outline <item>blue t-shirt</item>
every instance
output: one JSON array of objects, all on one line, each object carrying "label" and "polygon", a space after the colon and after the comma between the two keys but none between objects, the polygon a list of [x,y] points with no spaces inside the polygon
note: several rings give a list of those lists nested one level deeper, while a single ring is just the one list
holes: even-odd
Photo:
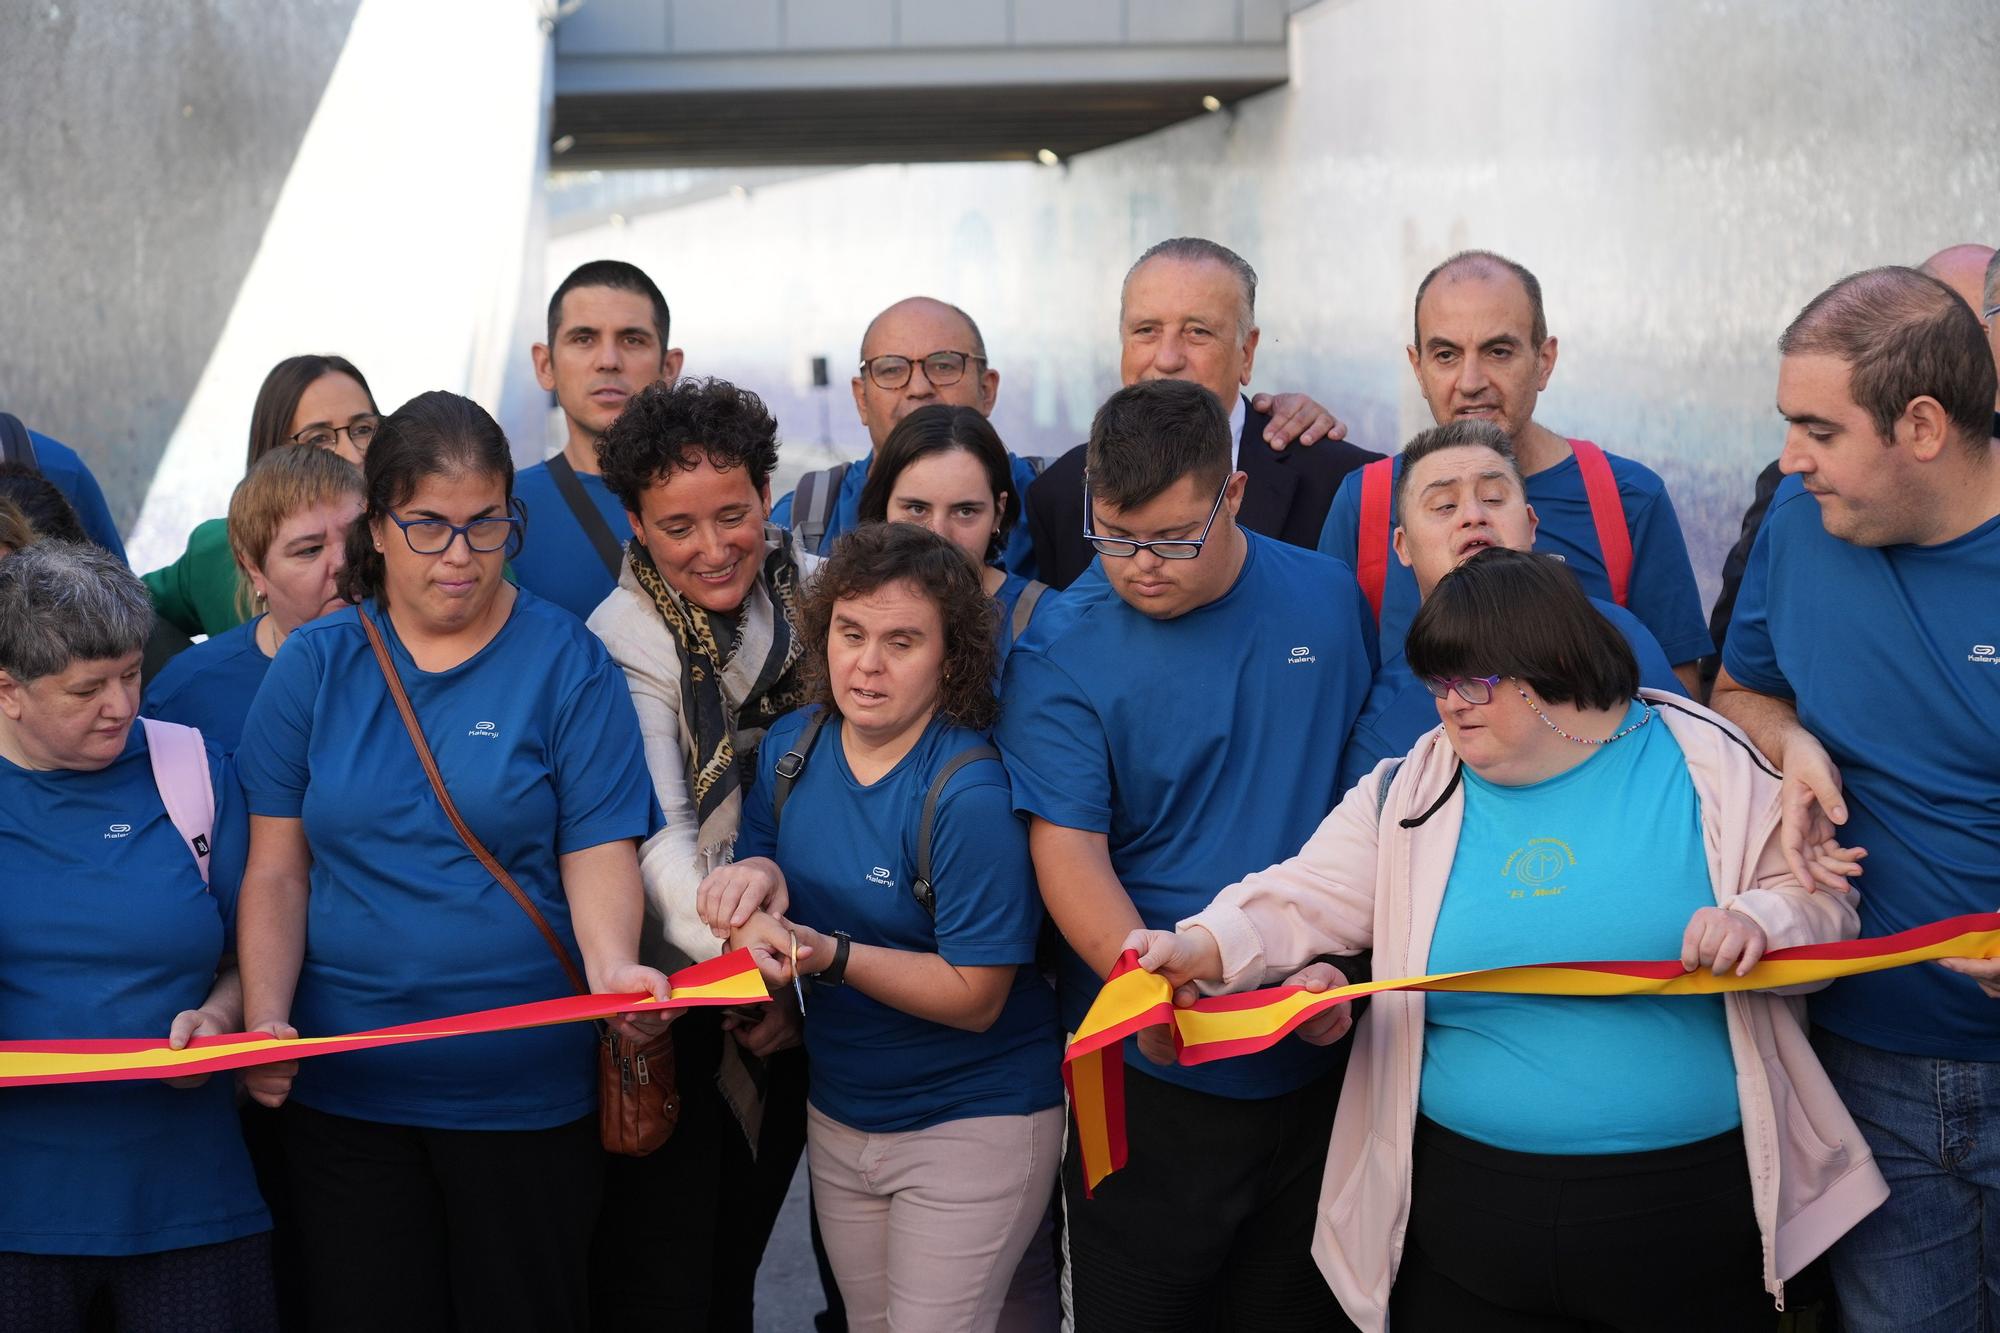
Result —
[{"label": "blue t-shirt", "polygon": [[[312,853],[307,943],[290,1021],[305,1035],[337,1034],[570,995],[570,981],[532,922],[460,841],[429,786],[351,606],[300,627],[284,643],[250,712],[238,758],[252,814],[301,819]],[[454,802],[469,826],[532,899],[580,966],[558,856],[615,841],[646,838],[662,826],[625,680],[594,635],[561,609],[521,589],[508,619],[490,643],[461,665],[435,674],[416,667],[377,602],[370,605]],[[562,1025],[318,1058],[302,1063],[293,1094],[303,1105],[360,1119],[434,1128],[544,1129],[582,1117],[595,1105],[593,1031],[587,1024]]]},{"label": "blue t-shirt", "polygon": [[247,713],[272,663],[257,645],[256,634],[263,615],[175,654],[146,687],[143,712],[148,716],[198,728],[205,738],[228,755],[239,746]]},{"label": "blue t-shirt", "polygon": [[[1028,488],[1039,474],[1027,459],[1009,453],[1009,461],[1020,509],[1002,554],[1002,564],[1009,571],[1027,578],[1036,578],[1032,539],[1026,521]],[[812,553],[826,556],[839,535],[860,525],[859,502],[873,457],[873,452],[851,462],[844,473],[820,548]],[[772,506],[771,522],[787,529],[793,526],[794,493],[787,493]]]},{"label": "blue t-shirt", "polygon": [[[1697,795],[1677,740],[1658,717],[1562,774],[1527,786],[1500,787],[1465,769],[1464,820],[1425,968],[1430,973],[1542,962],[1677,958],[1688,921],[1698,909],[1715,906]],[[1508,1150],[1542,1154],[1603,1154],[1647,1151],[1699,1141],[1738,1126],[1741,1112],[1721,996],[1598,998],[1439,993],[1426,996],[1420,1111],[1453,1132]],[[1639,721],[1644,706],[1634,701],[1622,726]]]},{"label": "blue t-shirt", "polygon": [[[32,771],[0,758],[0,862],[8,867],[0,900],[0,1040],[165,1037],[177,1013],[204,1004],[229,941],[246,849],[248,819],[230,766],[211,747],[210,772],[217,807],[211,846],[212,892],[166,812],[154,779],[143,729],[135,720],[120,758],[98,771]],[[132,1255],[227,1241],[270,1228],[235,1117],[233,1078],[222,1074],[193,1089],[176,1089],[159,1080],[0,1088],[0,1251],[79,1255]]]},{"label": "blue t-shirt", "polygon": [[[1725,644],[1724,665],[1747,688],[1795,701],[1800,723],[1823,744],[1841,774],[1849,819],[1838,840],[1869,850],[1858,881],[1861,934],[1877,937],[1964,913],[1992,911],[2000,901],[2000,636],[2000,516],[1939,546],[1858,547],[1826,533],[1817,502],[1790,476],[1778,487],[1752,551]],[[1929,964],[1849,977],[1810,997],[1812,1020],[1854,1041],[1914,1056],[2000,1061],[2000,1002],[1986,998],[1971,979]]]},{"label": "blue t-shirt", "polygon": [[[527,530],[520,550],[510,561],[515,583],[585,620],[616,586],[615,574],[607,572],[596,548],[569,507],[544,462],[518,471],[513,488],[528,512]],[[622,547],[631,538],[631,524],[621,501],[610,491],[599,474],[577,471],[579,483]]]},{"label": "blue t-shirt", "polygon": [[954,966],[1016,966],[1011,991],[999,1017],[985,1032],[970,1032],[903,1013],[848,986],[812,989],[807,1001],[805,1039],[810,1062],[810,1099],[827,1117],[869,1133],[901,1132],[970,1117],[1028,1114],[1061,1104],[1061,1040],[1052,992],[1032,964],[1043,913],[1027,848],[1025,825],[1013,815],[1005,770],[996,760],[974,760],[951,776],[937,805],[933,828],[934,922],[912,894],[922,802],[938,772],[960,753],[987,743],[980,735],[934,718],[909,753],[873,784],[861,784],[847,763],[837,717],[825,725],[784,807],[782,825],[773,833],[774,769],[812,714],[808,707],[776,721],[759,749],[758,772],[745,808],[735,854],[775,858],[786,875],[793,918],[819,931],[845,930],[857,943],[941,956]]},{"label": "blue t-shirt", "polygon": [[79,455],[59,441],[30,430],[29,434],[41,473],[62,491],[76,511],[82,527],[89,539],[125,561],[126,553],[99,484]]},{"label": "blue t-shirt", "polygon": [[[1342,759],[1341,782],[1343,790],[1350,788],[1386,757],[1405,755],[1425,732],[1441,724],[1435,698],[1409,668],[1399,646],[1377,673],[1360,717],[1356,722]],[[1612,602],[1591,597],[1592,605],[1623,635],[1637,660],[1641,686],[1686,697],[1686,692],[1651,632],[1630,612]]]},{"label": "blue t-shirt", "polygon": [[[1012,779],[1015,809],[1059,826],[1106,834],[1113,868],[1147,928],[1165,929],[1208,906],[1222,887],[1297,853],[1338,799],[1339,755],[1365,695],[1375,666],[1366,606],[1344,565],[1247,531],[1248,552],[1238,580],[1219,600],[1171,620],[1152,620],[1119,599],[1101,574],[1083,577],[1049,606],[1009,657],[998,737]],[[1242,1099],[1272,1097],[1301,1087],[1345,1058],[1345,1050],[1289,1040],[1261,1054],[1189,1068],[1151,1066],[1128,1044],[1127,1059],[1152,1076],[1210,1093]],[[1065,947],[1057,984],[1064,1020],[1074,1029],[1103,984],[1094,969]]]},{"label": "blue t-shirt", "polygon": [[[1676,513],[1661,478],[1639,462],[1606,453],[1626,516],[1633,553],[1627,606],[1650,629],[1670,663],[1687,663],[1713,652],[1700,595]],[[1534,549],[1564,558],[1590,596],[1610,602],[1613,596],[1580,470],[1573,455],[1524,479],[1526,498],[1539,518]],[[1380,628],[1383,656],[1397,655],[1420,602],[1413,572],[1389,553]],[[1361,471],[1357,469],[1343,480],[1323,526],[1318,549],[1354,566],[1359,538]],[[1400,477],[1400,456],[1393,463],[1394,475]]]}]

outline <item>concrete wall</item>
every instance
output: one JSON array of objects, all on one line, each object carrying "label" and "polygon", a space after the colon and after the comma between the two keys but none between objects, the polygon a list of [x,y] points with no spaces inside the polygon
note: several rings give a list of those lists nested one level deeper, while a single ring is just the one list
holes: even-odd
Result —
[{"label": "concrete wall", "polygon": [[[129,525],[229,313],[360,0],[286,0],[285,4],[161,2],[148,0],[0,0],[0,406],[86,453],[122,525]],[[240,459],[244,440],[218,441]]]},{"label": "concrete wall", "polygon": [[[1952,241],[2000,241],[2000,62],[1991,0],[1884,6],[1853,0],[1728,0],[1653,6],[1584,0],[1327,0],[1292,16],[1292,82],[1239,108],[1048,169],[1025,165],[868,167],[764,186],[565,235],[549,245],[549,282],[582,260],[608,254],[644,264],[667,291],[690,372],[729,375],[770,394],[786,429],[788,474],[829,454],[866,448],[845,387],[865,320],[893,298],[924,291],[964,304],[981,322],[1003,385],[995,422],[1017,450],[1055,452],[1081,439],[1093,408],[1116,383],[1115,303],[1120,275],[1144,245],[1175,233],[1203,233],[1240,250],[1261,272],[1259,386],[1307,389],[1340,411],[1362,443],[1388,450],[1426,422],[1404,359],[1414,283],[1431,264],[1464,245],[1498,248],[1540,272],[1562,358],[1540,412],[1545,423],[1647,461],[1669,479],[1708,594],[1756,472],[1782,442],[1772,405],[1777,332],[1806,299],[1846,271],[1918,259]],[[836,371],[830,392],[810,388],[809,359],[825,355]]]}]

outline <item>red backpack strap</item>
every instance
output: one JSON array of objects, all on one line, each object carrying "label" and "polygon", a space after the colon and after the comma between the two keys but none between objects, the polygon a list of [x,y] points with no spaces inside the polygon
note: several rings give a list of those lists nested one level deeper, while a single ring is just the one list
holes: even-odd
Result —
[{"label": "red backpack strap", "polygon": [[1604,560],[1613,600],[1621,607],[1627,606],[1633,561],[1633,552],[1628,524],[1613,471],[1604,452],[1589,440],[1573,439],[1568,441],[1574,452]]},{"label": "red backpack strap", "polygon": [[1385,594],[1391,538],[1393,493],[1393,459],[1382,458],[1363,466],[1361,477],[1359,525],[1355,568],[1358,581],[1379,626]]},{"label": "red backpack strap", "polygon": [[194,857],[204,882],[208,883],[211,842],[216,813],[216,802],[205,744],[198,729],[151,718],[138,719],[144,729],[154,779],[167,814]]}]

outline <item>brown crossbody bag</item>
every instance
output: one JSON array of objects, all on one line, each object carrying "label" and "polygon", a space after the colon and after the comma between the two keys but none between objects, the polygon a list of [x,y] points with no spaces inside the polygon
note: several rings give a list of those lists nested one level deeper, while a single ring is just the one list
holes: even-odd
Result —
[{"label": "brown crossbody bag", "polygon": [[[645,1156],[656,1150],[672,1135],[679,1112],[671,1031],[638,1041],[619,1035],[600,1022],[599,1118],[602,1143],[606,1151],[629,1156]],[[380,632],[364,608],[357,614],[418,758],[444,812],[464,844],[535,925],[578,995],[590,993],[588,984],[575,960],[527,894],[470,829],[454,805]]]}]

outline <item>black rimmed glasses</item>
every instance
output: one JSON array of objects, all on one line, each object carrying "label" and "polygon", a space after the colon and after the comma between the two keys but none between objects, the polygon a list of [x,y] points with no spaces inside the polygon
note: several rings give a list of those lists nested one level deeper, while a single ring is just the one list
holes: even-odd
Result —
[{"label": "black rimmed glasses", "polygon": [[1130,558],[1145,549],[1164,560],[1186,560],[1196,558],[1208,537],[1233,474],[1226,476],[1199,536],[1191,539],[1140,540],[1099,536],[1094,533],[1092,522],[1092,502],[1089,476],[1087,468],[1084,475],[1084,537],[1100,555],[1111,558]]},{"label": "black rimmed glasses", "polygon": [[346,433],[350,443],[357,452],[365,452],[374,434],[378,432],[381,422],[380,416],[366,415],[352,418],[347,425],[340,427],[321,425],[310,427],[290,437],[290,443],[319,448],[334,448],[340,434]]},{"label": "black rimmed glasses", "polygon": [[1423,677],[1423,683],[1428,691],[1441,701],[1454,691],[1466,702],[1476,706],[1490,703],[1496,686],[1505,677],[1498,675],[1483,677]]},{"label": "black rimmed glasses", "polygon": [[411,550],[418,555],[436,555],[446,552],[454,540],[463,535],[471,552],[483,554],[496,552],[505,548],[521,523],[516,517],[479,517],[464,525],[455,525],[440,519],[403,519],[390,510],[387,516],[401,529]]},{"label": "black rimmed glasses", "polygon": [[935,387],[945,387],[960,381],[971,361],[985,362],[982,355],[958,351],[940,350],[915,359],[899,355],[883,355],[861,362],[861,370],[877,386],[886,390],[901,389],[909,383],[914,367],[920,365],[928,382]]}]

